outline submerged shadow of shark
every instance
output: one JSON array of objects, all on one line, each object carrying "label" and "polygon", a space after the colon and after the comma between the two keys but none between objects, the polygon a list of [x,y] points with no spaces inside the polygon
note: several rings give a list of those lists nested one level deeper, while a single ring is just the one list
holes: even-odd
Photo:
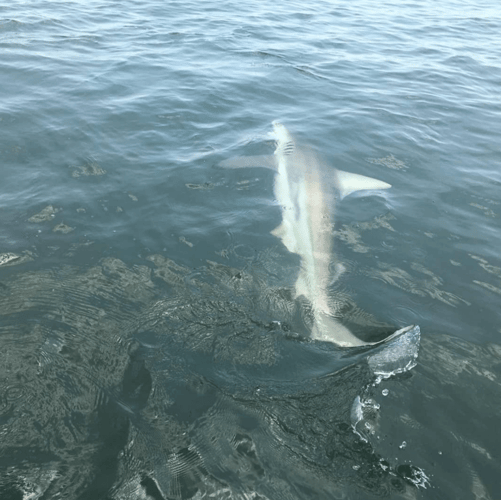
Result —
[{"label": "submerged shadow of shark", "polygon": [[282,209],[282,223],[271,233],[279,238],[290,252],[299,255],[301,259],[301,266],[295,287],[295,298],[304,297],[311,305],[314,319],[311,334],[314,339],[332,342],[343,347],[370,345],[386,341],[411,329],[411,326],[399,330],[382,341],[370,343],[362,341],[336,319],[329,304],[328,286],[333,280],[330,269],[335,268],[332,264],[332,229],[334,221],[334,208],[336,195],[341,199],[356,191],[378,190],[391,188],[390,184],[373,178],[334,169],[326,169],[312,148],[300,145],[292,136],[284,125],[274,121],[274,135],[276,139],[276,147],[274,155],[239,157],[231,158],[218,163],[223,168],[237,168],[260,167],[270,168],[276,172],[274,187],[275,196]]}]

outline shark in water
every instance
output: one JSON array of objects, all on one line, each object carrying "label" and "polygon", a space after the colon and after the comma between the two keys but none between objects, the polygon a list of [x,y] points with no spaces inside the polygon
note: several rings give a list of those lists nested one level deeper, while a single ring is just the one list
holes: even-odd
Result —
[{"label": "shark in water", "polygon": [[303,296],[311,303],[314,319],[312,338],[332,342],[344,347],[370,345],[357,337],[338,321],[332,313],[329,304],[328,288],[333,278],[330,271],[333,267],[332,258],[334,203],[336,196],[341,199],[355,191],[388,189],[392,185],[379,180],[334,169],[326,169],[312,148],[299,145],[283,124],[274,122],[274,135],[276,139],[276,148],[274,155],[241,157],[231,158],[220,163],[225,168],[262,167],[272,168],[276,172],[274,190],[276,198],[282,208],[282,223],[271,233],[280,238],[289,251],[299,255],[301,259],[301,266],[295,287],[295,297]]}]

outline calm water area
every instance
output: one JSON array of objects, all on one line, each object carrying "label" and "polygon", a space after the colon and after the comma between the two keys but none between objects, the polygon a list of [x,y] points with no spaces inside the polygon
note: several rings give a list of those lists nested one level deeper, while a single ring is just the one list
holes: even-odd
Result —
[{"label": "calm water area", "polygon": [[[0,499],[153,500],[446,499],[494,500],[501,498],[501,222],[501,11],[496,1],[352,1],[271,2],[126,0],[14,1],[0,4]],[[237,156],[274,154],[273,123],[276,119],[319,153],[326,166],[381,179],[393,185],[390,190],[350,195],[335,205],[330,297],[339,320],[370,342],[405,326],[416,325],[407,340],[349,349],[312,339],[307,328],[308,305],[293,295],[301,261],[272,233],[283,217],[274,192],[274,172],[264,168],[223,169],[219,162]]]}]

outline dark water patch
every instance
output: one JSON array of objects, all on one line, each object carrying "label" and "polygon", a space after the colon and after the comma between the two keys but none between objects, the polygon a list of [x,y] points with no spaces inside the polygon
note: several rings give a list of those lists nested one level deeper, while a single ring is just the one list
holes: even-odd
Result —
[{"label": "dark water patch", "polygon": [[[218,484],[243,493],[258,479],[263,482],[262,495],[281,494],[285,498],[305,489],[302,479],[294,487],[294,470],[304,479],[304,467],[321,476],[326,496],[337,480],[352,482],[346,463],[339,472],[339,459],[353,453],[352,464],[364,460],[355,444],[359,438],[349,430],[352,401],[375,375],[363,356],[289,340],[281,328],[266,328],[274,314],[286,319],[290,295],[268,307],[268,312],[257,314],[255,306],[261,295],[248,292],[267,286],[262,274],[256,282],[251,272],[211,265],[185,281],[191,270],[158,258],[152,258],[176,298],[161,299],[163,292],[152,283],[150,268],[129,267],[115,259],[107,259],[84,272],[66,267],[58,271],[21,273],[10,283],[9,301],[2,303],[4,321],[2,337],[6,348],[6,330],[16,326],[11,349],[2,353],[9,361],[3,365],[7,381],[18,380],[2,389],[3,412],[2,424],[9,437],[3,449],[11,456],[25,457],[10,463],[11,479],[2,483],[6,491],[20,483],[24,492],[37,483],[46,495],[62,494],[86,498],[105,495],[108,490],[126,491],[126,484],[137,481],[145,489],[166,498],[190,498],[197,492],[210,492]],[[286,471],[291,483],[285,491],[283,481],[275,482]],[[325,451],[325,433],[334,432],[329,450]],[[370,482],[386,489],[386,475]],[[43,483],[41,470],[53,471]],[[335,434],[340,424],[346,439]],[[40,451],[28,454],[28,443]],[[27,459],[31,465],[29,471],[23,467]],[[18,343],[22,335],[31,341]],[[375,453],[363,445],[370,457]]]}]

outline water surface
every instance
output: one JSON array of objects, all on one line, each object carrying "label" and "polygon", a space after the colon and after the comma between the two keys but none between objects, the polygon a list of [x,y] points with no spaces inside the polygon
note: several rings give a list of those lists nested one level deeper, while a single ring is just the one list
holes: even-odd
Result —
[{"label": "water surface", "polygon": [[[0,16],[0,433],[0,490],[2,498],[196,499],[201,498],[307,499],[314,498],[498,498],[500,390],[500,158],[499,154],[501,18],[497,4],[487,1],[468,6],[456,1],[355,3],[167,2],[148,0],[121,2],[13,2],[3,8]],[[335,258],[346,270],[330,289],[342,320],[368,338],[377,338],[406,325],[419,324],[422,333],[415,367],[380,381],[368,361],[377,354],[371,350],[341,351],[331,344],[310,341],[307,329],[308,307],[292,299],[299,263],[270,232],[282,218],[273,194],[273,172],[263,169],[225,171],[216,165],[230,156],[272,154],[271,121],[277,119],[318,150],[329,166],[389,181],[393,189],[374,196],[352,196],[336,206]]]}]

